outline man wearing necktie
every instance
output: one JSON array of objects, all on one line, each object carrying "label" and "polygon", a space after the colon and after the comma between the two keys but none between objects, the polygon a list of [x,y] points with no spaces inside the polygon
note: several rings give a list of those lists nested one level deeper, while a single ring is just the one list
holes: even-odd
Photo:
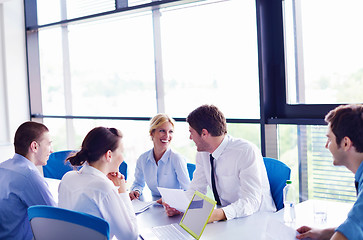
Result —
[{"label": "man wearing necktie", "polygon": [[347,239],[351,240],[356,239],[363,239],[363,163],[363,105],[360,104],[350,105],[342,105],[329,112],[324,119],[328,124],[327,140],[326,147],[332,153],[333,159],[333,164],[337,166],[344,166],[355,174],[355,184],[357,192],[357,200],[350,211],[346,220],[338,228],[316,229],[304,226],[296,230],[301,234],[296,237],[299,239],[311,238],[312,239],[329,239],[336,240]]},{"label": "man wearing necktie", "polygon": [[[189,188],[186,193],[190,198],[196,190],[205,194],[208,186],[212,189],[214,197],[219,208],[215,209],[210,217],[209,222],[221,220],[227,220],[235,218],[248,216],[259,211],[277,211],[270,192],[270,188],[266,170],[260,150],[253,144],[243,139],[234,138],[227,134],[227,127],[226,120],[222,112],[216,107],[212,105],[204,105],[199,107],[189,114],[186,121],[189,123],[190,139],[194,141],[197,147],[196,166],[192,181]],[[167,205],[164,205],[167,213],[170,217],[178,213],[175,209],[171,208]]]}]

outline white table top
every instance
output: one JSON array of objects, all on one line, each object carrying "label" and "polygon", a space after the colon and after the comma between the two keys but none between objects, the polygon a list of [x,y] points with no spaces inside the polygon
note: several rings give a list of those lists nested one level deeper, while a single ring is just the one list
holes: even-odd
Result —
[{"label": "white table top", "polygon": [[[338,227],[346,218],[348,213],[352,206],[352,203],[344,203],[327,201],[323,201],[327,206],[327,223],[322,225],[318,225],[314,223],[313,205],[319,200],[309,200],[296,205],[296,222],[288,227],[283,222],[283,209],[275,213],[259,212],[248,217],[234,219],[232,220],[212,223],[207,225],[202,235],[201,240],[206,239],[210,240],[219,239],[247,239],[255,240],[262,239],[266,240],[279,239],[295,239],[296,229],[303,225],[322,228],[329,227]],[[144,212],[137,215],[138,223],[140,228],[150,227],[170,224],[171,223],[177,223],[181,220],[182,215],[171,217],[167,217],[162,206],[158,205],[154,205]]]},{"label": "white table top", "polygon": [[[283,209],[275,213],[260,212],[248,217],[240,218],[227,221],[223,221],[207,224],[200,240],[206,239],[210,240],[219,239],[232,239],[257,240],[262,239],[266,240],[279,239],[296,239],[291,235],[291,231],[295,234],[294,230],[303,225],[320,228],[333,227],[339,226],[347,217],[347,215],[353,204],[330,201],[322,201],[327,206],[327,222],[324,224],[318,224],[314,223],[314,204],[320,200],[308,200],[296,205],[296,222],[289,229],[283,222]],[[139,229],[176,223],[180,222],[182,215],[172,217],[168,217],[165,212],[163,207],[159,204],[155,204],[145,211],[137,215]],[[45,178],[56,201],[58,201],[58,187],[60,180]]]}]

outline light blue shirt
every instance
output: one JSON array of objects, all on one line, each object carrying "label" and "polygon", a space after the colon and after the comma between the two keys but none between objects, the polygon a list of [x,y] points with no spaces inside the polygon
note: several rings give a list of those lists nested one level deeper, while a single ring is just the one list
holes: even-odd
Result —
[{"label": "light blue shirt", "polygon": [[145,181],[151,192],[152,196],[161,197],[157,187],[171,188],[176,189],[182,189],[187,190],[189,186],[190,182],[187,166],[186,160],[181,155],[174,152],[169,148],[163,155],[161,159],[158,161],[158,165],[156,164],[152,149],[142,154],[137,161],[136,165],[135,174],[135,179],[131,189],[134,191],[137,190],[141,193],[145,185]]},{"label": "light blue shirt", "polygon": [[1,185],[0,192],[0,239],[32,239],[33,237],[27,213],[28,206],[36,205],[48,205],[55,206],[56,204],[49,190],[46,182],[34,164],[26,158],[16,153],[13,158],[0,163],[0,181]]},{"label": "light blue shirt", "polygon": [[357,200],[348,214],[348,217],[343,224],[342,224],[335,230],[343,234],[348,240],[363,239],[363,163],[361,163],[355,175],[355,179],[358,183],[358,193]]}]

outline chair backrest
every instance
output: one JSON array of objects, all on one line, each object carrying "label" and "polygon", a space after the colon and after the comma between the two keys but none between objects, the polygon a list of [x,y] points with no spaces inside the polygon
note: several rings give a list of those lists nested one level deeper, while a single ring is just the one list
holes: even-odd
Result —
[{"label": "chair backrest", "polygon": [[[66,172],[71,171],[75,169],[79,170],[82,166],[75,168],[68,162],[65,162],[65,161],[69,155],[76,151],[70,150],[65,150],[63,151],[59,151],[51,153],[47,162],[47,165],[43,166],[43,171],[44,177],[58,179],[62,179],[63,176]],[[124,160],[119,168],[120,173],[124,174],[126,181],[127,179],[127,164]]]},{"label": "chair backrest", "polygon": [[193,178],[193,174],[196,168],[196,165],[192,163],[187,163],[187,167],[189,175],[190,180],[194,179]]},{"label": "chair backrest", "polygon": [[275,203],[277,210],[279,210],[283,208],[283,188],[284,188],[286,184],[286,180],[290,179],[291,170],[287,165],[280,161],[272,158],[263,157],[266,169],[270,186],[272,197]]},{"label": "chair backrest", "polygon": [[127,163],[124,161],[123,161],[120,166],[119,168],[119,172],[124,175],[126,180],[127,180]]},{"label": "chair backrest", "polygon": [[68,150],[64,150],[66,151],[60,151],[51,153],[47,162],[47,165],[43,166],[43,171],[44,177],[57,179],[61,179],[65,173],[74,169],[72,165],[68,162],[65,162],[66,158],[74,151]]},{"label": "chair backrest", "polygon": [[89,240],[105,240],[109,239],[109,226],[108,222],[101,218],[84,213],[50,206],[36,205],[28,208],[28,216],[33,233],[34,239],[39,240],[65,240],[63,239],[72,240],[86,239]]}]

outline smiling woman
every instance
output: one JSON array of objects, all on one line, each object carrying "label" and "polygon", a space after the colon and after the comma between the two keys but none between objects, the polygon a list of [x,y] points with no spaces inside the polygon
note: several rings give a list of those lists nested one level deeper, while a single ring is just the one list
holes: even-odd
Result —
[{"label": "smiling woman", "polygon": [[165,114],[158,114],[151,119],[149,132],[154,146],[152,149],[142,154],[137,161],[135,172],[135,180],[132,186],[130,194],[130,199],[139,198],[146,183],[150,189],[153,196],[156,197],[161,197],[157,187],[173,188],[186,190],[189,186],[190,181],[185,158],[179,154],[171,150],[169,146],[173,137],[174,129],[174,120]]}]

